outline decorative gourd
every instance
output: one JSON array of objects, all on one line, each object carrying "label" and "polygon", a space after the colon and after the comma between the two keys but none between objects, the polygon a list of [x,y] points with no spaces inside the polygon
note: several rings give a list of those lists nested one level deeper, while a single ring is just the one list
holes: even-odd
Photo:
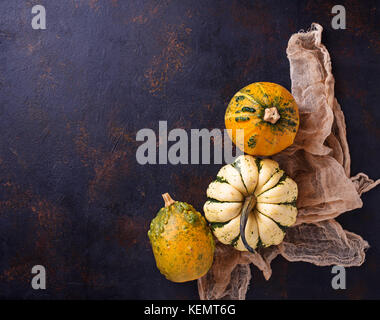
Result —
[{"label": "decorative gourd", "polygon": [[244,251],[248,250],[253,252],[255,248],[262,246],[267,247],[281,243],[285,235],[285,228],[294,224],[297,214],[296,202],[298,194],[297,184],[280,169],[278,163],[272,160],[255,158],[249,155],[242,155],[236,159],[234,163],[222,167],[218,173],[215,181],[211,182],[207,190],[208,199],[204,206],[205,217],[209,222],[215,236],[220,242],[234,246],[237,250]]},{"label": "decorative gourd", "polygon": [[[227,129],[231,129],[230,136],[232,140],[241,150],[250,155],[267,156],[275,154],[281,151],[292,144],[295,138],[299,125],[299,118],[298,107],[291,93],[283,87],[277,84],[268,82],[258,82],[249,85],[237,92],[231,100],[227,108],[225,116],[225,124]],[[244,143],[238,138],[239,134],[236,129],[242,129],[244,133]]]},{"label": "decorative gourd", "polygon": [[214,246],[213,236],[207,223],[203,216],[198,212],[191,205],[184,202],[174,201],[167,192],[163,196],[165,203],[165,207],[161,208],[156,217],[152,220],[148,234],[153,250],[157,266],[161,273],[169,280],[176,282],[184,282],[194,280],[199,278],[206,274],[213,262]]}]

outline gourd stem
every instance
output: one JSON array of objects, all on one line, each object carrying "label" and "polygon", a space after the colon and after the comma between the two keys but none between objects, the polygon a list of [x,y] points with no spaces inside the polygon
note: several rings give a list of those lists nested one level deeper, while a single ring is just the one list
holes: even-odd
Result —
[{"label": "gourd stem", "polygon": [[265,109],[265,113],[263,119],[263,120],[271,123],[274,124],[280,119],[280,115],[276,107],[270,107],[272,108],[267,108]]},{"label": "gourd stem", "polygon": [[171,205],[175,203],[175,202],[171,197],[169,194],[170,193],[164,193],[166,194],[162,194],[162,196],[165,202],[165,207],[169,207]]},{"label": "gourd stem", "polygon": [[245,232],[246,227],[249,215],[254,207],[256,203],[256,199],[254,195],[250,196],[248,196],[245,200],[242,210],[240,221],[240,233],[242,241],[244,245],[247,249],[249,251],[252,253],[256,252],[255,251],[248,243],[246,239]]}]

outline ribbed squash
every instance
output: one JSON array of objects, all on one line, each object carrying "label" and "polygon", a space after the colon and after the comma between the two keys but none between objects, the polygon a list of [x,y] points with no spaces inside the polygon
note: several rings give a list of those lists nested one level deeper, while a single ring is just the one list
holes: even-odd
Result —
[{"label": "ribbed squash", "polygon": [[[268,82],[256,82],[245,87],[235,94],[228,105],[225,116],[225,124],[227,129],[231,129],[230,135],[233,142],[242,150],[249,155],[268,156],[278,153],[293,143],[299,126],[299,118],[298,107],[291,93],[283,87],[277,84]],[[237,138],[238,133],[236,129],[241,129],[244,133],[244,142]]]},{"label": "ribbed squash", "polygon": [[184,202],[174,201],[167,192],[163,197],[165,201],[165,207],[160,209],[156,217],[152,220],[148,234],[151,243],[157,266],[161,273],[169,280],[176,282],[184,282],[194,280],[199,278],[206,274],[212,265],[214,252],[214,242],[212,234],[206,221],[202,215],[194,209],[191,205]]},{"label": "ribbed squash", "polygon": [[216,178],[209,186],[207,190],[208,199],[204,206],[205,215],[210,224],[214,234],[220,242],[234,246],[237,250],[244,251],[248,250],[252,252],[259,246],[267,247],[273,245],[277,245],[282,242],[285,235],[285,229],[293,224],[296,220],[297,213],[296,202],[298,194],[297,184],[280,169],[278,163],[272,160],[255,158],[249,155],[244,155],[237,158],[234,163],[222,167],[218,173]]}]

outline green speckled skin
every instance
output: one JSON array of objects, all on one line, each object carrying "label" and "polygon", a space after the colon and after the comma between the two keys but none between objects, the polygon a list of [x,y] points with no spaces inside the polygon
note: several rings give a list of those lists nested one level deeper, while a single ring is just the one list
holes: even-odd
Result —
[{"label": "green speckled skin", "polygon": [[152,220],[148,234],[156,261],[157,266],[161,273],[169,280],[175,282],[184,282],[194,280],[199,278],[206,274],[212,265],[214,252],[214,242],[212,234],[203,216],[189,204],[177,201],[168,207],[161,208],[156,217]]}]

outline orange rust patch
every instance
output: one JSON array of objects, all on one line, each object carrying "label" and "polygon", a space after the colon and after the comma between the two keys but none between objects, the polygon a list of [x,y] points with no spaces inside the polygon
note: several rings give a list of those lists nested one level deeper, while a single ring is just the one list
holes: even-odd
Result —
[{"label": "orange rust patch", "polygon": [[39,48],[37,49],[41,48],[41,40],[36,43],[34,44],[29,44],[27,45],[27,49],[30,55],[31,54],[35,51],[35,49]]},{"label": "orange rust patch", "polygon": [[169,30],[165,33],[162,40],[165,44],[165,45],[160,54],[154,57],[150,63],[151,67],[146,70],[145,74],[150,86],[150,93],[155,94],[161,91],[165,86],[165,85],[176,73],[181,72],[184,66],[186,54],[187,56],[190,51],[190,47],[186,46],[184,41],[179,39],[191,33],[191,28],[186,28],[183,24],[179,26],[172,26],[168,27]]},{"label": "orange rust patch", "polygon": [[125,128],[114,126],[112,123],[109,128],[109,134],[112,140],[115,141],[116,147],[114,144],[114,149],[118,146],[116,145],[122,144],[123,146],[126,144],[136,144],[137,142],[135,136],[136,135],[131,136],[131,134],[126,132]]},{"label": "orange rust patch", "polygon": [[98,4],[98,0],[89,0],[89,4],[90,8],[95,9],[93,10],[98,11],[100,7],[99,2]]},{"label": "orange rust patch", "polygon": [[[79,127],[79,132],[75,138],[74,137],[74,142],[76,146],[77,152],[79,153],[83,166],[88,167],[91,163],[97,159],[98,154],[97,150],[89,145],[89,135],[87,130],[83,125]],[[71,129],[71,125],[69,123],[68,129],[70,130]]]},{"label": "orange rust patch", "polygon": [[31,207],[32,211],[36,213],[38,217],[39,224],[42,228],[39,234],[41,241],[37,243],[37,246],[43,248],[52,246],[49,242],[63,234],[64,230],[63,226],[64,222],[64,214],[62,209],[43,199],[41,199],[36,201]]},{"label": "orange rust patch", "polygon": [[38,82],[38,90],[40,91],[44,88],[48,86],[52,89],[55,89],[57,86],[57,82],[53,75],[52,70],[52,68],[47,64],[49,63],[45,61],[41,61],[41,64],[43,64],[43,71],[40,75]]},{"label": "orange rust patch", "polygon": [[1,184],[2,191],[7,195],[6,200],[0,202],[0,207],[1,211],[10,210],[15,210],[23,208],[28,207],[28,206],[32,199],[32,192],[29,190],[23,191],[20,187],[15,185],[9,181],[8,181]]},{"label": "orange rust patch", "polygon": [[232,2],[232,6],[230,11],[235,23],[239,24],[245,28],[252,30],[258,30],[263,33],[269,35],[268,40],[272,36],[274,32],[275,24],[273,24],[274,17],[270,15],[271,10],[260,2],[254,2],[254,8],[249,10],[242,5],[237,2]]},{"label": "orange rust patch", "polygon": [[19,265],[15,265],[3,271],[3,272],[0,276],[0,280],[5,282],[16,281],[14,280],[23,281],[27,281],[31,278],[30,275],[31,268],[29,264],[21,264]]},{"label": "orange rust patch", "polygon": [[142,10],[142,14],[136,16],[132,18],[130,18],[124,19],[124,24],[135,23],[143,24],[148,22],[154,18],[159,15],[160,9],[161,9],[168,6],[170,2],[169,0],[164,2],[158,3],[151,2],[144,6]]},{"label": "orange rust patch", "polygon": [[145,237],[147,241],[147,232],[149,227],[149,223],[142,218],[140,217],[135,217],[123,216],[118,219],[116,223],[116,230],[115,239],[118,241],[119,245],[127,250],[138,243],[141,243],[140,238]]},{"label": "orange rust patch", "polygon": [[134,138],[122,128],[113,126],[109,127],[109,136],[112,144],[108,150],[98,150],[91,146],[89,133],[83,125],[79,127],[79,133],[75,136],[74,141],[78,153],[83,166],[93,169],[94,173],[94,177],[89,181],[88,194],[91,201],[94,201],[98,199],[106,192],[111,190],[113,185],[118,181],[129,174],[129,165],[128,155],[126,151],[127,147],[132,143],[136,143],[135,138]]},{"label": "orange rust patch", "polygon": [[[10,181],[6,181],[0,186],[7,195],[7,200],[0,203],[0,209],[5,209],[12,214],[19,215],[23,213],[22,210],[31,212],[35,214],[36,220],[33,233],[35,235],[31,238],[34,242],[30,244],[33,247],[31,255],[26,255],[22,252],[15,252],[12,256],[9,262],[10,267],[0,274],[0,280],[5,281],[18,281],[25,282],[31,280],[31,269],[33,265],[40,264],[44,265],[49,271],[49,282],[51,287],[57,290],[62,287],[63,281],[58,273],[56,273],[56,265],[61,265],[61,272],[65,271],[63,258],[58,251],[56,245],[58,241],[62,240],[66,227],[65,214],[64,209],[53,204],[39,195],[35,193],[29,188],[24,188],[14,184]],[[30,241],[27,237],[25,241]]]},{"label": "orange rust patch", "polygon": [[139,16],[133,17],[132,20],[133,23],[143,24],[147,22],[148,20],[148,18],[146,16],[140,15]]},{"label": "orange rust patch", "polygon": [[102,162],[103,163],[96,164],[94,168],[95,174],[94,178],[90,181],[89,186],[89,196],[92,201],[98,199],[100,194],[104,194],[104,192],[109,191],[116,180],[127,176],[129,172],[128,167],[128,162],[127,153],[124,151],[117,151],[119,152],[109,153],[106,157]]}]

